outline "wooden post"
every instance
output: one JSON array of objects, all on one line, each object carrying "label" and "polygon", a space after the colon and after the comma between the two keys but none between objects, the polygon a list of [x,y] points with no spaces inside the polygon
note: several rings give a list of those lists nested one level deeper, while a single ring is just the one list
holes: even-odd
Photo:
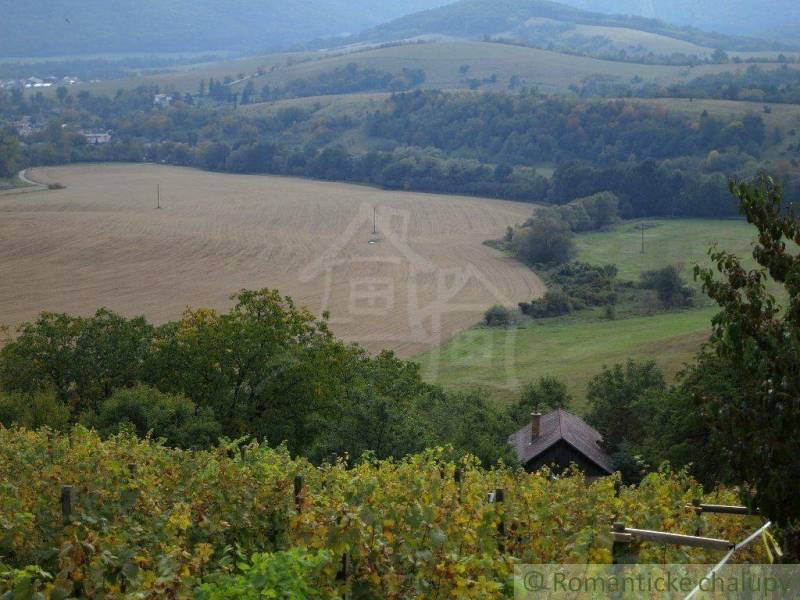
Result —
[{"label": "wooden post", "polygon": [[[497,526],[498,544],[498,551],[501,553],[505,553],[505,544],[506,530],[503,515],[500,515],[500,520]],[[503,504],[505,499],[504,489],[500,488],[495,489],[493,501],[498,504]]]},{"label": "wooden post", "polygon": [[63,485],[61,488],[60,500],[62,516],[66,524],[71,520],[74,496],[73,487],[68,485]]},{"label": "wooden post", "polygon": [[241,461],[244,462],[245,462],[246,458],[246,446],[242,445],[240,448]]},{"label": "wooden post", "polygon": [[340,581],[346,581],[348,577],[349,558],[347,552],[342,554],[340,568],[335,578]]},{"label": "wooden post", "polygon": [[303,502],[303,498],[302,494],[304,483],[304,479],[302,475],[297,475],[294,479],[294,498],[296,509],[298,513],[302,512]]},{"label": "wooden post", "polygon": [[701,500],[700,498],[693,498],[692,501],[692,506],[695,511],[695,515],[697,519],[697,525],[695,529],[695,536],[702,536],[702,525],[703,521],[702,517]]},{"label": "wooden post", "polygon": [[137,475],[138,471],[138,467],[136,463],[129,463],[128,466],[129,472],[131,476],[135,478]]}]

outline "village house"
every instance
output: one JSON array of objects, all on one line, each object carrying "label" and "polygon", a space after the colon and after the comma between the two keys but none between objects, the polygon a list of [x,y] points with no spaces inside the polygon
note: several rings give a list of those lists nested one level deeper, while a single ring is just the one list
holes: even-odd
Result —
[{"label": "village house", "polygon": [[170,106],[173,101],[173,97],[170,95],[160,93],[155,95],[153,101],[153,105],[158,106]]},{"label": "village house", "polygon": [[90,145],[98,145],[108,143],[110,142],[112,138],[111,133],[107,132],[86,132],[82,131],[81,133]]},{"label": "village house", "polygon": [[509,437],[509,443],[513,448],[519,461],[528,472],[534,472],[544,467],[551,467],[557,472],[562,472],[576,464],[588,477],[607,476],[614,472],[612,461],[601,446],[603,436],[579,417],[562,409],[558,409],[546,414],[533,413],[530,423]]}]

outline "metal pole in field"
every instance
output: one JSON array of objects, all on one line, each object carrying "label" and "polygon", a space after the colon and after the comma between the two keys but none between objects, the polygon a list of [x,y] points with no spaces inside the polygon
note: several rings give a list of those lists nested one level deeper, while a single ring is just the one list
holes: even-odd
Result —
[{"label": "metal pole in field", "polygon": [[373,207],[373,235],[377,235],[377,230],[376,211],[376,207]]},{"label": "metal pole in field", "polygon": [[160,209],[160,184],[157,184],[157,209]]},{"label": "metal pole in field", "polygon": [[645,252],[645,225],[643,221],[641,224],[641,253],[644,254]]}]

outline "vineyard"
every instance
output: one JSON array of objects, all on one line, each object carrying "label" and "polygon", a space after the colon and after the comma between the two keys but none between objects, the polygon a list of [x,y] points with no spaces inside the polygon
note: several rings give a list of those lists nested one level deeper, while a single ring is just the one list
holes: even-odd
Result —
[{"label": "vineyard", "polygon": [[[471,460],[451,461],[442,448],[398,461],[366,461],[348,468],[342,459],[317,467],[278,448],[231,442],[204,453],[174,450],[124,434],[105,440],[79,426],[66,435],[0,427],[0,598],[125,598],[255,598],[250,584],[300,576],[297,594],[265,597],[338,598],[350,593],[352,598],[500,598],[512,595],[512,570],[517,563],[607,563],[612,561],[610,525],[616,517],[632,526],[689,534],[701,526],[705,535],[740,541],[761,521],[726,515],[698,516],[686,506],[704,494],[697,484],[683,473],[651,473],[638,487],[621,486],[614,477],[590,483],[580,476],[553,477],[544,472],[533,476],[505,466],[486,470]],[[642,544],[638,549],[640,562],[716,562],[719,552]],[[737,555],[737,561],[766,560],[756,545]],[[705,497],[714,502],[735,502],[733,492],[717,491]],[[486,495],[499,489],[503,502],[489,502]]]}]

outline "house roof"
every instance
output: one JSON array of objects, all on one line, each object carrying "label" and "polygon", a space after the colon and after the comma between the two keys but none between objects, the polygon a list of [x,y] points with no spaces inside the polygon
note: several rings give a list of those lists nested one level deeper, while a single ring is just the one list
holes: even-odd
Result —
[{"label": "house roof", "polygon": [[600,468],[610,474],[614,472],[611,460],[601,447],[602,437],[596,430],[579,417],[564,410],[558,409],[541,417],[539,437],[531,442],[531,427],[530,423],[509,437],[509,442],[514,448],[517,456],[521,463],[526,464],[559,442],[564,441]]}]

